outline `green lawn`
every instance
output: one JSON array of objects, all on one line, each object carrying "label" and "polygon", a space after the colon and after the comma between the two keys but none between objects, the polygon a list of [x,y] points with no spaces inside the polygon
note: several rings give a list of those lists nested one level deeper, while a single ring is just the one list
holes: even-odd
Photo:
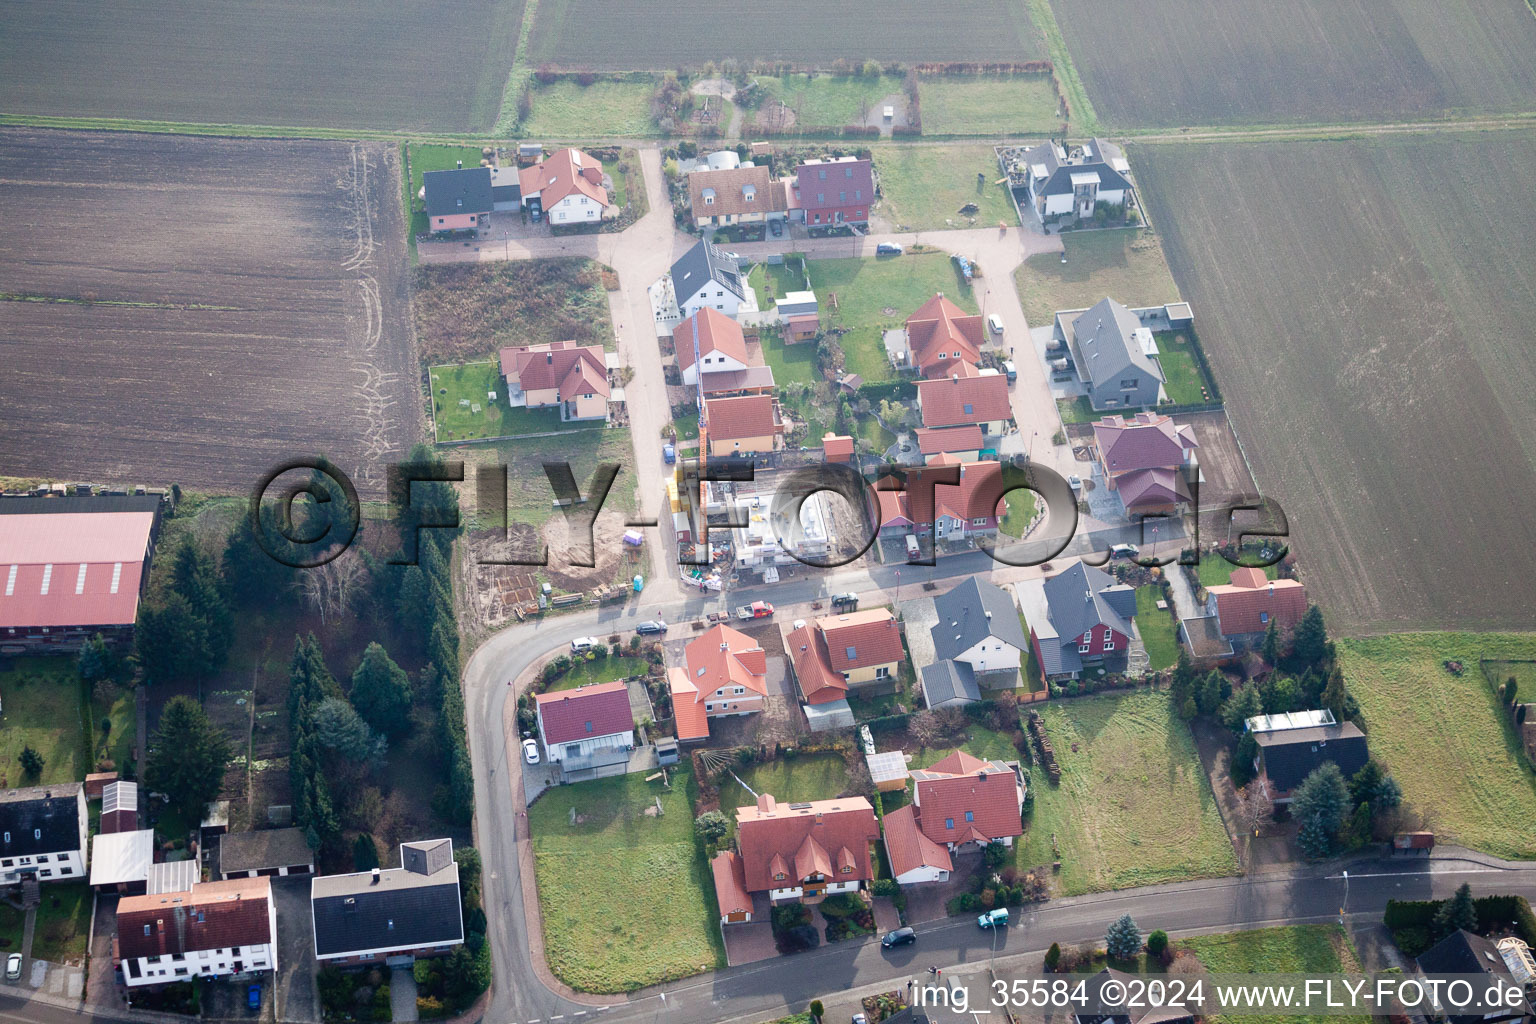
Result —
[{"label": "green lawn", "polygon": [[655,85],[647,76],[631,79],[603,78],[583,87],[572,78],[562,78],[548,85],[532,84],[530,117],[519,129],[523,136],[542,136],[565,139],[607,136],[643,137],[656,135],[658,130],[650,115],[650,100]]},{"label": "green lawn", "polygon": [[[506,386],[496,362],[477,362],[464,364],[445,364],[430,368],[433,396],[433,413],[437,426],[439,442],[447,442],[560,431],[603,430],[601,421],[563,422],[555,408],[533,409],[509,407],[506,403]],[[488,397],[494,391],[497,397],[493,400]]]},{"label": "green lawn", "polygon": [[[874,160],[883,198],[875,213],[898,228],[916,231],[941,230],[952,227],[991,226],[1004,222],[1010,231],[1017,230],[1017,216],[1006,188],[994,183],[1002,176],[992,146],[959,144],[942,146],[887,146],[874,149]],[[980,212],[967,216],[958,211],[968,203],[977,203]]]},{"label": "green lawn", "polygon": [[603,683],[645,674],[649,664],[643,658],[624,655],[619,657],[577,661],[569,672],[548,688],[550,692],[574,689],[581,686]]},{"label": "green lawn", "polygon": [[[0,699],[3,703],[3,726],[0,730],[0,784],[9,787],[77,781],[92,769],[86,755],[83,720],[80,707],[82,688],[76,670],[76,658],[64,657],[15,659],[12,669],[0,673]],[[18,759],[28,745],[45,760],[41,773],[35,778],[24,775]]]},{"label": "green lawn", "polygon": [[1164,372],[1165,380],[1164,388],[1170,401],[1176,404],[1193,404],[1213,401],[1214,397],[1196,359],[1188,333],[1184,331],[1158,332],[1155,336],[1159,351],[1159,363]]},{"label": "green lawn", "polygon": [[461,160],[465,167],[478,167],[483,156],[481,147],[406,143],[411,178],[406,199],[407,209],[410,213],[410,237],[413,241],[417,235],[426,233],[429,229],[427,215],[417,199],[423,187],[423,174],[429,171],[455,169]]},{"label": "green lawn", "polygon": [[[1339,650],[1346,681],[1366,720],[1372,756],[1389,768],[1403,790],[1405,801],[1426,813],[1441,841],[1452,841],[1503,857],[1536,859],[1536,781],[1511,723],[1478,665],[1479,659],[1527,659],[1536,657],[1536,634],[1421,633],[1339,640]],[[1465,672],[1457,677],[1443,666],[1446,659],[1464,662]]]},{"label": "green lawn", "polygon": [[679,440],[696,440],[698,436],[698,416],[696,410],[690,410],[673,418],[672,423]]},{"label": "green lawn", "polygon": [[1064,424],[1089,423],[1101,418],[1105,413],[1094,412],[1087,396],[1080,395],[1070,399],[1057,399],[1058,412]]},{"label": "green lawn", "polygon": [[1143,691],[1124,695],[1106,694],[1049,702],[1039,707],[1062,770],[1060,786],[1052,786],[1043,770],[1033,772],[1034,808],[1015,862],[1022,867],[1049,865],[1053,859],[1051,837],[1058,839],[1062,866],[1054,888],[1066,895],[1233,874],[1238,866],[1187,726],[1173,714],[1166,694]]},{"label": "green lawn", "polygon": [[1131,308],[1159,305],[1178,300],[1180,296],[1156,238],[1142,229],[1068,232],[1062,235],[1067,262],[1063,265],[1060,254],[1044,253],[1030,257],[1016,272],[1016,284],[1027,322],[1031,327],[1051,325],[1056,311],[1087,308],[1108,295]]},{"label": "green lawn", "polygon": [[787,74],[780,77],[760,76],[755,80],[767,94],[785,104],[795,113],[797,126],[802,129],[839,128],[852,124],[863,124],[871,114],[878,114],[884,98],[903,93],[903,77],[896,75],[858,76]]},{"label": "green lawn", "polygon": [[[1320,975],[1358,972],[1360,968],[1358,957],[1344,929],[1335,923],[1271,928],[1225,934],[1192,937],[1179,942],[1193,951],[1213,974],[1258,974],[1263,973]],[[1208,1019],[1214,1024],[1325,1024],[1368,1024],[1370,1016],[1302,1015],[1244,1015],[1216,1014]]]},{"label": "green lawn", "polygon": [[1009,538],[1016,539],[1020,538],[1035,514],[1037,498],[1034,492],[1026,490],[1015,490],[1003,498],[1007,505],[1007,511],[999,525],[999,533]]},{"label": "green lawn", "polygon": [[[1231,584],[1231,573],[1240,567],[1233,565],[1218,553],[1213,551],[1202,553],[1197,569],[1197,574],[1202,587]],[[1278,565],[1263,566],[1266,578],[1272,580],[1279,578]]]},{"label": "green lawn", "polygon": [[804,290],[805,284],[803,276],[781,264],[776,265],[761,263],[753,265],[748,274],[748,282],[756,293],[760,308],[769,309],[788,292]]},{"label": "green lawn", "polygon": [[[849,331],[840,338],[847,372],[860,374],[866,382],[894,379],[896,375],[885,354],[881,336],[886,329],[899,328],[915,310],[939,291],[968,313],[977,312],[975,297],[960,275],[956,264],[945,254],[925,253],[878,260],[860,259],[816,260],[808,262],[811,281],[822,311],[823,322]],[[834,294],[838,305],[834,312],[832,300]]]},{"label": "green lawn", "polygon": [[1005,761],[1018,759],[1019,755],[1008,735],[976,724],[967,724],[966,737],[957,747],[920,748],[915,751],[906,751],[914,755],[910,765],[914,768],[925,768],[947,756],[958,748],[979,758]]},{"label": "green lawn", "polygon": [[779,329],[765,327],[760,330],[759,336],[764,362],[773,370],[776,387],[783,388],[785,384],[796,383],[814,384],[821,379],[815,365],[817,345],[813,340],[794,344],[786,344]]},{"label": "green lawn", "polygon": [[38,909],[32,951],[32,957],[56,963],[67,961],[81,962],[89,949],[89,928],[92,900],[88,883],[52,883],[43,887],[41,904]]},{"label": "green lawn", "polygon": [[[528,810],[548,964],[558,978],[580,991],[612,993],[627,991],[725,966],[712,880],[694,842],[689,773],[681,768],[672,773],[670,790],[637,774],[558,787],[545,792]],[[659,797],[663,813],[658,818],[652,811]]]},{"label": "green lawn", "polygon": [[720,788],[720,809],[734,822],[734,809],[756,803],[752,793],[773,795],[780,803],[813,801],[836,797],[848,788],[848,776],[843,757],[834,753],[823,753],[785,758],[733,770],[751,792],[728,774],[723,776]]},{"label": "green lawn", "polygon": [[1062,123],[1060,104],[1048,73],[1017,75],[961,76],[942,75],[923,79],[919,84],[924,135],[970,135],[1059,134]]},{"label": "green lawn", "polygon": [[[508,522],[540,526],[554,516],[554,495],[543,467],[544,462],[568,462],[581,493],[589,494],[592,475],[600,463],[617,463],[628,468],[635,458],[629,428],[566,431],[554,436],[452,448],[452,457],[466,461],[466,479],[473,479],[476,465],[505,463],[509,480],[520,484],[509,489],[506,511]],[[635,473],[622,467],[599,514],[600,525],[604,516],[632,513],[636,510]],[[466,527],[477,528],[473,513],[466,513]],[[660,438],[655,439],[656,458],[660,459]]]},{"label": "green lawn", "polygon": [[1177,664],[1179,646],[1174,619],[1168,610],[1160,610],[1155,606],[1162,597],[1162,589],[1151,584],[1136,588],[1136,623],[1150,659],[1149,668],[1154,672]]},{"label": "green lawn", "polygon": [[6,903],[0,903],[0,952],[7,954],[20,951],[24,935],[25,915],[22,911]]}]

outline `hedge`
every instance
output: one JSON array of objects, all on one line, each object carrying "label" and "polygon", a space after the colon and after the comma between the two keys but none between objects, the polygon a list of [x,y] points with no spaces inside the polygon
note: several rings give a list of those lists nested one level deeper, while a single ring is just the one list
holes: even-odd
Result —
[{"label": "hedge", "polygon": [[[1513,923],[1517,934],[1529,944],[1536,945],[1536,917],[1527,899],[1517,895],[1492,895],[1474,899],[1479,932],[1507,923]],[[1430,936],[1436,936],[1435,917],[1445,901],[1416,901],[1388,900],[1382,921],[1389,930],[1424,929]]]},{"label": "hedge", "polygon": [[861,384],[857,389],[858,396],[874,403],[884,400],[900,402],[915,402],[917,395],[916,383],[911,380],[894,380],[896,381],[873,382]]}]

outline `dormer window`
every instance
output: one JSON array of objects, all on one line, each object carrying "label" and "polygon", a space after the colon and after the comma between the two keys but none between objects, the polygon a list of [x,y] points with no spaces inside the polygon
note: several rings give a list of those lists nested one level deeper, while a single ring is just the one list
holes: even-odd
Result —
[{"label": "dormer window", "polygon": [[787,878],[784,872],[777,872],[774,877],[776,881],[783,881]]},{"label": "dormer window", "polygon": [[850,866],[846,865],[841,868],[841,873],[846,874],[851,874],[854,869]]}]

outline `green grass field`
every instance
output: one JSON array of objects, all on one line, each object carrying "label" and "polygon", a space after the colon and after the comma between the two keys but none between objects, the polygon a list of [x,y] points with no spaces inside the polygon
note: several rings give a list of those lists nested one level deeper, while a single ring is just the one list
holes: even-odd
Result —
[{"label": "green grass field", "polygon": [[43,900],[38,909],[32,951],[32,957],[55,963],[70,961],[77,963],[82,962],[88,950],[92,895],[88,884],[81,882],[49,884],[43,888]]},{"label": "green grass field", "polygon": [[[1359,972],[1360,964],[1355,950],[1343,928],[1334,924],[1290,926],[1182,939],[1180,944],[1192,950],[1213,974],[1256,974],[1260,973],[1316,975]],[[1322,1024],[1336,1022],[1343,1024],[1368,1024],[1369,1016],[1303,1015],[1216,1014],[1208,1018],[1214,1024],[1236,1024],[1240,1022],[1259,1024]]]},{"label": "green grass field", "polygon": [[1164,389],[1170,401],[1176,404],[1196,404],[1213,400],[1214,396],[1194,354],[1192,345],[1187,333],[1183,331],[1171,332],[1159,332],[1155,336],[1159,351],[1158,360],[1165,376]]},{"label": "green grass field", "polygon": [[[634,457],[629,428],[596,429],[564,431],[552,436],[468,445],[445,450],[445,457],[462,458],[466,463],[466,476],[473,477],[476,465],[505,463],[509,480],[522,483],[509,489],[506,511],[508,522],[540,527],[557,514],[553,507],[554,495],[543,467],[544,462],[569,462],[578,487],[587,495],[592,475],[600,463],[617,463],[628,468]],[[598,517],[600,529],[605,517],[636,511],[635,474],[624,467],[617,477]],[[474,515],[467,512],[465,521],[473,527]],[[659,460],[660,438],[655,443]]]},{"label": "green grass field", "polygon": [[[1231,573],[1240,567],[1233,565],[1218,553],[1212,552],[1204,552],[1197,567],[1197,574],[1202,587],[1231,584]],[[1278,566],[1272,565],[1263,568],[1266,578],[1272,580],[1278,578]]]},{"label": "green grass field", "polygon": [[864,124],[872,113],[878,114],[884,98],[903,94],[903,78],[898,75],[859,76],[837,75],[810,75],[794,73],[780,77],[760,76],[755,80],[767,94],[783,103],[795,113],[797,127],[804,129],[825,128],[840,128],[847,125]]},{"label": "green grass field", "polygon": [[[561,431],[604,429],[601,420],[563,422],[555,408],[532,409],[508,407],[505,385],[496,362],[434,365],[429,370],[433,395],[433,413],[440,443]],[[493,400],[488,397],[493,391],[497,397]]]},{"label": "green grass field", "polygon": [[1087,308],[1107,296],[1133,308],[1178,301],[1180,295],[1156,237],[1141,229],[1068,232],[1062,235],[1067,263],[1062,263],[1060,254],[1045,253],[1032,256],[1016,271],[1015,280],[1028,324],[1032,327],[1051,325],[1057,311]]},{"label": "green grass field", "polygon": [[1060,105],[1048,73],[1019,75],[967,76],[938,76],[921,79],[919,87],[924,135],[977,135],[1000,136],[1023,134],[1049,135],[1060,132],[1062,121]]},{"label": "green grass field", "polygon": [[1051,838],[1054,833],[1060,845],[1062,868],[1056,882],[1057,891],[1066,895],[1233,874],[1238,866],[1187,726],[1172,713],[1166,693],[1138,692],[1121,696],[1108,694],[1049,702],[1040,709],[1062,770],[1061,785],[1053,787],[1042,770],[1033,772],[1034,810],[1016,860],[1020,866],[1033,867],[1053,861]]},{"label": "green grass field", "polygon": [[649,662],[639,657],[624,655],[619,657],[577,661],[570,670],[550,687],[548,692],[568,690],[583,686],[619,680],[645,674]]},{"label": "green grass field", "polygon": [[[882,199],[874,214],[902,230],[919,231],[994,225],[1003,222],[1016,231],[1017,217],[1006,189],[993,183],[1002,176],[991,146],[958,144],[942,146],[885,146],[874,149],[874,161],[880,183]],[[974,215],[963,215],[958,211],[968,203],[976,203],[980,210]]]},{"label": "green grass field", "polygon": [[[848,787],[848,776],[843,758],[834,752],[791,757],[735,769],[735,773],[750,790],[759,794],[772,794],[780,803],[814,801],[836,797]],[[720,809],[734,821],[734,808],[755,804],[755,797],[728,774],[721,777],[720,794]]]},{"label": "green grass field", "polygon": [[[1367,721],[1371,755],[1388,767],[1403,789],[1405,801],[1426,813],[1437,836],[1506,858],[1536,858],[1536,833],[1529,824],[1536,819],[1536,782],[1514,730],[1478,664],[1479,658],[1536,658],[1536,634],[1423,633],[1340,640],[1339,649],[1346,680]],[[1442,664],[1447,660],[1462,660],[1467,670],[1455,677]]]},{"label": "green grass field", "polygon": [[[528,810],[548,963],[555,976],[580,991],[611,993],[628,991],[725,965],[711,877],[694,844],[687,770],[674,772],[670,790],[637,774],[548,789]],[[659,797],[663,813],[658,818],[653,809]]]},{"label": "green grass field", "polygon": [[[0,698],[3,702],[3,726],[0,730],[0,777],[8,787],[76,781],[91,770],[86,757],[80,702],[82,692],[74,657],[16,659],[13,668],[0,674]],[[44,758],[43,770],[35,779],[24,775],[18,759],[23,749],[29,746]]]},{"label": "green grass field", "polygon": [[532,106],[529,118],[518,128],[522,135],[563,139],[576,139],[611,136],[645,137],[657,134],[657,127],[650,114],[650,100],[655,84],[648,78],[602,78],[584,87],[571,78],[562,78],[545,86],[533,82],[531,96]]},{"label": "green grass field", "polygon": [[748,282],[756,293],[760,308],[769,309],[788,292],[804,290],[805,284],[803,277],[799,273],[792,271],[782,264],[759,263],[752,266],[748,274]]},{"label": "green grass field", "polygon": [[776,386],[780,388],[794,382],[813,384],[821,379],[815,364],[817,345],[813,340],[794,344],[786,344],[780,331],[776,328],[762,328],[759,335],[761,347],[765,364],[772,368]]},{"label": "green grass field", "polygon": [[[860,374],[866,382],[894,379],[896,374],[886,357],[881,338],[885,329],[899,328],[915,310],[939,291],[968,313],[978,309],[970,288],[964,283],[954,262],[944,254],[914,254],[878,260],[864,259],[817,260],[808,263],[812,285],[822,309],[823,322],[849,331],[840,338],[847,372]],[[832,308],[833,294],[838,302],[835,313]]]},{"label": "green grass field", "polygon": [[1095,412],[1086,396],[1080,395],[1070,399],[1057,399],[1057,405],[1059,413],[1064,424],[1089,423],[1103,417],[1104,413]]},{"label": "green grass field", "polygon": [[1018,759],[1019,755],[1010,738],[1005,734],[980,725],[968,724],[965,731],[965,739],[957,746],[946,746],[931,748],[922,747],[914,751],[907,751],[913,755],[910,765],[914,768],[925,768],[959,749],[980,758],[1005,761]]},{"label": "green grass field", "polygon": [[1179,645],[1174,619],[1169,611],[1156,609],[1157,601],[1162,599],[1161,589],[1150,584],[1136,588],[1136,624],[1150,659],[1150,669],[1156,671],[1173,666],[1177,662]]}]

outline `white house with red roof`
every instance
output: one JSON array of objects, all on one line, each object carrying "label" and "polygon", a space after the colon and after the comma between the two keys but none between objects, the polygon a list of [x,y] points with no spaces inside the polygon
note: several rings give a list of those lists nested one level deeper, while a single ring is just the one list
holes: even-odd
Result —
[{"label": "white house with red roof", "polygon": [[704,392],[708,395],[738,393],[769,393],[774,387],[773,369],[750,357],[743,329],[737,321],[712,307],[704,306],[680,322],[672,333],[675,353],[683,384],[689,387],[697,387],[702,370]]},{"label": "white house with red roof", "polygon": [[979,758],[959,750],[926,768],[912,771],[913,803],[884,815],[884,839],[894,878],[900,884],[947,881],[953,869],[952,854],[994,843],[1010,846],[1023,832],[1021,813],[1027,787],[1015,767],[1007,763]]},{"label": "white house with red roof", "polygon": [[558,408],[562,421],[606,420],[611,392],[607,377],[606,356],[602,346],[583,346],[574,341],[561,341],[537,345],[502,348],[499,353],[501,373],[507,384],[508,402],[511,407],[542,408]]},{"label": "white house with red roof", "polygon": [[926,378],[937,379],[956,374],[963,376],[977,376],[976,365],[987,336],[981,315],[966,313],[942,294],[938,292],[907,319],[905,327],[912,366]]},{"label": "white house with red roof", "polygon": [[986,435],[1002,435],[1013,416],[1006,377],[991,370],[984,370],[977,376],[968,377],[956,375],[917,381],[917,403],[923,427],[935,428],[975,425]]},{"label": "white house with red roof", "polygon": [[600,221],[608,202],[601,163],[593,157],[573,148],[559,150],[535,164],[519,171],[520,200],[525,207],[541,209],[552,225],[575,223],[594,223]]},{"label": "white house with red roof", "polygon": [[811,706],[845,700],[849,693],[878,694],[893,692],[898,684],[900,665],[906,659],[899,626],[889,608],[876,608],[840,615],[821,617],[810,622],[796,621],[785,637],[785,645],[803,701]]},{"label": "white house with red roof", "polygon": [[1144,411],[1129,417],[1118,415],[1107,416],[1093,424],[1098,462],[1109,490],[1118,493],[1128,513],[1170,513],[1192,499],[1185,477],[1186,470],[1197,472],[1196,451],[1199,445],[1191,425],[1177,425],[1170,416]]},{"label": "white house with red roof", "polygon": [[607,752],[626,752],[634,747],[634,722],[626,684],[621,680],[567,690],[542,693],[535,696],[539,734],[545,758],[556,763],[579,761]]},{"label": "white house with red roof", "polygon": [[1283,634],[1295,628],[1308,608],[1307,590],[1301,581],[1292,579],[1269,580],[1262,568],[1236,568],[1230,575],[1230,583],[1207,587],[1207,612],[1216,618],[1219,631],[1234,647],[1254,647],[1261,642],[1271,623],[1275,623]]},{"label": "white house with red roof", "polygon": [[709,455],[714,456],[744,455],[772,452],[782,446],[782,436],[787,429],[774,398],[768,394],[753,394],[741,396],[706,398],[705,403],[705,420],[708,433]]},{"label": "white house with red roof", "polygon": [[747,894],[765,893],[773,903],[797,901],[813,903],[835,893],[856,892],[875,876],[871,844],[880,839],[880,826],[869,801],[860,796],[785,805],[766,793],[759,796],[755,806],[736,808],[737,848],[740,857],[741,885]]},{"label": "white house with red roof", "polygon": [[754,638],[722,623],[711,628],[685,646],[682,666],[669,668],[668,677],[678,739],[684,741],[707,739],[709,735],[709,718],[749,714],[761,711],[767,693],[766,652]]}]

